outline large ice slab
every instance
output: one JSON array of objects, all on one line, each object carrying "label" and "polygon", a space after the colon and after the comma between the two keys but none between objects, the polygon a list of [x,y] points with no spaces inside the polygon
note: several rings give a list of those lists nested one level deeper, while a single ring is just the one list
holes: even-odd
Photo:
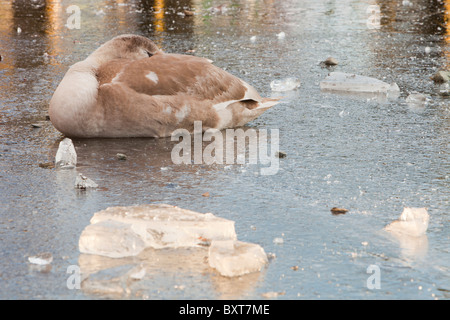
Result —
[{"label": "large ice slab", "polygon": [[209,265],[217,270],[222,276],[232,277],[239,276],[250,273],[260,271],[264,265],[268,262],[267,256],[263,248],[258,245],[235,240],[214,240],[209,248],[208,259]]},{"label": "large ice slab", "polygon": [[385,227],[385,230],[390,232],[408,235],[412,236],[419,237],[425,234],[427,230],[429,221],[429,215],[426,208],[417,208],[405,207],[403,211],[398,220],[395,221]]},{"label": "large ice slab", "polygon": [[396,83],[389,84],[380,80],[373,78],[354,74],[339,72],[331,72],[324,80],[320,82],[320,89],[323,90],[338,91],[349,92],[372,93],[399,93],[399,88]]},{"label": "large ice slab", "polygon": [[85,228],[80,237],[79,244],[80,252],[115,257],[120,257],[136,255],[146,247],[161,248],[170,248],[200,246],[208,246],[212,240],[237,240],[233,221],[217,217],[210,213],[204,214],[165,204],[146,205],[123,207],[111,207],[94,214],[91,220],[91,224]]}]

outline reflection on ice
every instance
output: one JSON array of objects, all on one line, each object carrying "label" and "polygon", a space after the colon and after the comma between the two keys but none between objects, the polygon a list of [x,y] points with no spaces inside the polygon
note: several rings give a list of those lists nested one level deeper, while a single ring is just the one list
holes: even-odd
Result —
[{"label": "reflection on ice", "polygon": [[81,288],[85,293],[97,295],[104,297],[119,298],[125,297],[129,298],[160,299],[165,297],[163,293],[171,297],[189,290],[188,295],[200,296],[208,291],[207,299],[239,299],[251,294],[258,283],[263,280],[261,273],[253,273],[234,278],[224,277],[213,271],[208,264],[208,247],[191,247],[189,248],[173,248],[159,249],[147,248],[137,256],[117,259],[97,255],[81,254],[78,261],[82,278]]}]

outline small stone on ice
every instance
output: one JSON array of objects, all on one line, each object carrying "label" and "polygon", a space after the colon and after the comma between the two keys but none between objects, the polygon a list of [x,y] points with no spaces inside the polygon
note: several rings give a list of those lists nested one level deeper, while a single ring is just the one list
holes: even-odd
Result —
[{"label": "small stone on ice", "polygon": [[67,138],[65,138],[60,142],[58,150],[55,157],[55,167],[60,168],[73,168],[76,166],[77,162],[77,155],[73,144],[71,139]]},{"label": "small stone on ice", "polygon": [[331,211],[333,215],[344,214],[348,212],[348,210],[344,208],[333,207],[331,210]]},{"label": "small stone on ice", "polygon": [[28,259],[29,262],[33,264],[41,265],[45,265],[49,264],[53,261],[53,257],[51,253],[47,252],[43,253],[41,253],[35,256],[30,256]]},{"label": "small stone on ice", "polygon": [[258,245],[235,240],[213,240],[209,249],[208,258],[209,265],[217,270],[221,275],[229,277],[239,276],[250,273],[260,271],[264,265],[268,262],[267,256],[263,248]]},{"label": "small stone on ice", "polygon": [[280,158],[285,158],[287,156],[286,152],[280,151],[279,150],[276,154],[277,157]]},{"label": "small stone on ice", "polygon": [[403,211],[398,220],[395,221],[385,227],[386,231],[414,236],[418,237],[424,235],[427,231],[429,220],[429,215],[426,208],[419,208],[405,207]]},{"label": "small stone on ice", "polygon": [[439,70],[435,75],[430,78],[437,83],[445,83],[449,81],[450,79],[450,73],[449,71]]},{"label": "small stone on ice", "polygon": [[252,36],[250,39],[251,42],[255,42],[256,40],[256,36]]},{"label": "small stone on ice", "polygon": [[121,153],[117,153],[116,156],[118,160],[126,160],[127,158],[127,156],[126,155]]},{"label": "small stone on ice", "polygon": [[338,65],[338,61],[334,58],[332,57],[327,58],[324,62],[323,60],[323,63],[328,66],[333,66]]},{"label": "small stone on ice", "polygon": [[300,87],[301,83],[299,79],[292,77],[290,77],[285,79],[279,80],[273,80],[270,84],[271,89],[278,92],[289,91],[293,90],[299,87]]}]

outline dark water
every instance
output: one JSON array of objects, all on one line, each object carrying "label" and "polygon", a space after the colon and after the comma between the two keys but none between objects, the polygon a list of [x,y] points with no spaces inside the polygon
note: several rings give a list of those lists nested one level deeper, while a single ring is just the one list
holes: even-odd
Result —
[{"label": "dark water", "polygon": [[[450,284],[449,182],[449,97],[439,94],[439,86],[429,79],[437,70],[449,67],[450,1],[411,0],[412,5],[403,5],[401,1],[243,1],[98,1],[0,1],[0,253],[0,299],[95,299],[108,297],[134,299],[264,299],[263,293],[278,292],[281,299],[449,299]],[[247,126],[253,130],[280,130],[280,149],[288,155],[279,162],[279,170],[275,175],[261,176],[261,164],[174,165],[170,157],[175,143],[167,139],[74,140],[79,160],[76,170],[65,171],[41,168],[39,164],[53,161],[61,136],[46,119],[49,99],[68,67],[83,58],[111,37],[124,33],[147,35],[167,52],[194,54],[211,59],[217,65],[251,83],[264,96],[271,96],[270,81],[295,76],[303,82],[300,88],[286,94],[284,101]],[[94,213],[109,206],[153,203],[165,203],[234,220],[239,240],[260,244],[273,257],[262,272],[235,279],[222,278],[202,263],[202,251],[148,252],[145,258],[117,260],[81,255],[78,250],[78,238]],[[346,96],[320,92],[319,83],[330,71],[319,64],[331,55],[340,62],[333,70],[355,73],[397,83],[401,90],[400,98],[390,101],[381,101],[368,97]],[[428,207],[430,222],[426,239],[419,241],[392,238],[381,229],[398,217],[405,206]],[[67,268],[72,265],[100,273],[91,277],[91,283],[102,283],[99,289],[67,289]],[[124,284],[116,279],[132,266],[154,261],[141,281]],[[30,255],[50,251],[54,259],[50,268],[40,269],[27,263]],[[73,188],[76,173],[82,173],[99,184],[99,189],[84,192]],[[81,29],[70,29],[65,26],[70,15],[66,10],[71,4],[81,8]],[[404,99],[412,92],[427,94],[430,99],[425,107],[416,108],[408,105]],[[367,268],[373,264],[380,269],[380,289],[369,289]],[[380,27],[372,29],[368,23],[371,4],[380,7]],[[329,210],[336,206],[348,209],[348,214],[335,216]],[[228,10],[219,12],[210,8],[226,3]],[[127,154],[126,162],[115,159],[118,152]],[[180,14],[185,9],[196,11],[194,17]],[[282,238],[284,243],[274,243],[274,238]],[[281,32],[286,33],[283,40],[276,36]],[[33,123],[42,123],[40,128],[31,127]]]}]

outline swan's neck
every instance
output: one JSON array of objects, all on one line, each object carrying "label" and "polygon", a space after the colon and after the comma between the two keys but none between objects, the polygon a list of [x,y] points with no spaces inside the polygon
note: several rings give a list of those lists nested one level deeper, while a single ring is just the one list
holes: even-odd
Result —
[{"label": "swan's neck", "polygon": [[55,127],[67,136],[76,136],[81,137],[88,132],[94,132],[99,129],[99,119],[93,120],[97,116],[96,111],[98,88],[98,83],[95,72],[98,67],[99,63],[94,57],[89,57],[85,60],[77,63],[70,68],[57,88],[50,102],[49,114],[52,122]]}]

